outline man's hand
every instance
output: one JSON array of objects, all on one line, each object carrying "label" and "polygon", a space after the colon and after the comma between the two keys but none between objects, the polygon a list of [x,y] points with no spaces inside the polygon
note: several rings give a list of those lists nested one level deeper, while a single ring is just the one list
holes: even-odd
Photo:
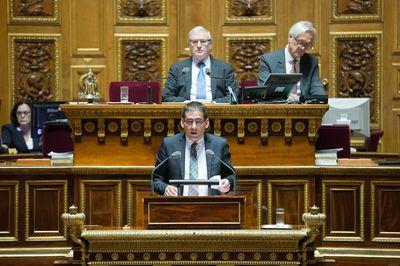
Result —
[{"label": "man's hand", "polygon": [[230,188],[230,183],[228,179],[222,179],[219,186],[218,185],[218,189],[221,193],[225,193],[229,192]]},{"label": "man's hand", "polygon": [[167,185],[167,187],[165,189],[164,195],[167,196],[178,196],[178,191],[177,187],[169,185]]}]

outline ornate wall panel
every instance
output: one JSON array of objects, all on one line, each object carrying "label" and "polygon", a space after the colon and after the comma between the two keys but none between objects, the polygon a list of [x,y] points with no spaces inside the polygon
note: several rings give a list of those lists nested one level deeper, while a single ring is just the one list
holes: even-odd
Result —
[{"label": "ornate wall panel", "polygon": [[382,44],[381,40],[382,36],[382,32],[366,33],[332,33],[332,75],[331,79],[332,83],[331,91],[332,93],[331,97],[353,97],[357,98],[362,97],[370,98],[370,114],[371,126],[377,128],[381,128],[381,85],[382,81],[381,56]]},{"label": "ornate wall panel", "polygon": [[393,139],[393,144],[395,148],[397,149],[392,152],[396,152],[400,153],[400,133],[399,135],[400,129],[400,109],[398,108],[392,110],[392,121],[393,129],[391,133],[392,133]]},{"label": "ornate wall panel", "polygon": [[324,180],[322,183],[322,202],[323,212],[329,217],[323,227],[323,241],[348,241],[353,242],[364,241],[364,181]]},{"label": "ornate wall panel", "polygon": [[332,21],[378,21],[382,20],[382,0],[331,0],[332,8],[332,13],[331,17]]},{"label": "ornate wall panel", "polygon": [[25,186],[25,213],[26,217],[25,224],[25,241],[66,241],[66,228],[61,220],[61,214],[67,211],[68,198],[67,181],[61,180],[46,180],[42,181],[26,181]]},{"label": "ornate wall panel", "polygon": [[400,100],[400,65],[399,63],[395,63],[394,65],[393,63],[393,75],[392,75],[394,80],[393,87],[393,98],[396,100]]},{"label": "ornate wall panel", "polygon": [[233,67],[238,82],[256,80],[258,80],[259,58],[262,54],[270,51],[275,50],[275,34],[261,36],[259,35],[252,36],[244,35],[239,36],[231,35],[224,35],[225,39],[225,60],[231,63]]},{"label": "ornate wall panel", "polygon": [[398,205],[400,201],[400,182],[394,181],[373,181],[371,185],[371,240],[375,242],[400,242],[400,214]]},{"label": "ornate wall panel", "polygon": [[118,80],[125,81],[160,81],[161,79],[166,77],[166,45],[167,35],[149,35],[142,34],[138,35],[116,35],[117,59],[117,74]]},{"label": "ornate wall panel", "polygon": [[94,74],[99,86],[99,91],[100,95],[104,98],[107,98],[108,94],[108,85],[110,85],[106,83],[105,71],[106,67],[105,65],[72,65],[71,68],[71,74],[72,78],[70,79],[70,83],[69,87],[70,91],[70,95],[74,98],[78,97],[79,87],[82,77],[88,73],[89,69],[91,69]]},{"label": "ornate wall panel", "polygon": [[86,214],[86,224],[92,225],[111,226],[121,226],[122,215],[121,206],[122,199],[121,190],[121,180],[82,180],[80,184],[81,211]]},{"label": "ornate wall panel", "polygon": [[167,23],[167,0],[117,0],[117,4],[116,9],[117,14],[116,15],[117,23],[152,23],[150,24],[159,23]]},{"label": "ornate wall panel", "polygon": [[[71,52],[73,56],[96,55],[105,55],[105,38],[104,34],[106,25],[104,20],[105,14],[105,0],[93,0],[89,1],[71,0],[70,19],[72,23],[71,28]],[[90,10],[90,15],[89,17],[86,10]]]},{"label": "ornate wall panel", "polygon": [[18,225],[19,203],[19,181],[0,181],[0,211],[1,215],[0,224],[0,242],[18,241]]},{"label": "ornate wall panel", "polygon": [[177,34],[177,47],[178,51],[176,53],[178,57],[186,57],[189,55],[188,40],[188,34],[191,29],[196,26],[201,25],[212,32],[212,20],[210,19],[211,11],[212,7],[215,0],[204,0],[200,1],[184,0],[177,0],[177,25],[178,25],[176,30]]},{"label": "ornate wall panel", "polygon": [[151,194],[149,189],[150,185],[150,181],[144,179],[142,180],[128,180],[128,187],[127,210],[127,218],[129,226],[144,226],[144,212],[143,197],[149,197]]},{"label": "ornate wall panel", "polygon": [[59,23],[59,7],[58,0],[6,0],[8,4],[8,18],[10,23]]},{"label": "ornate wall panel", "polygon": [[35,101],[52,101],[61,99],[60,90],[60,50],[59,46],[60,34],[37,34],[33,35],[23,34],[9,34],[10,60],[9,64],[10,82],[9,95],[11,95],[11,103],[23,99]]},{"label": "ornate wall panel", "polygon": [[264,22],[274,22],[275,6],[275,2],[272,0],[225,0],[225,21],[228,22]]},{"label": "ornate wall panel", "polygon": [[276,222],[275,212],[276,208],[285,208],[285,224],[302,224],[302,213],[307,212],[310,202],[311,197],[309,194],[309,180],[295,180],[291,181],[285,180],[267,180],[268,188],[267,193],[268,201],[267,199],[268,209],[268,224],[275,224]]},{"label": "ornate wall panel", "polygon": [[394,35],[392,40],[393,44],[393,51],[396,53],[397,57],[400,53],[400,27],[397,25],[400,25],[400,5],[399,1],[395,1],[393,6],[392,7],[395,12],[393,13],[395,14],[393,19],[391,21],[392,25],[391,25],[394,29]]},{"label": "ornate wall panel", "polygon": [[238,195],[246,197],[245,206],[245,215],[244,220],[245,228],[259,228],[262,223],[262,211],[267,207],[262,204],[262,182],[259,180],[245,179],[240,181],[237,186]]}]

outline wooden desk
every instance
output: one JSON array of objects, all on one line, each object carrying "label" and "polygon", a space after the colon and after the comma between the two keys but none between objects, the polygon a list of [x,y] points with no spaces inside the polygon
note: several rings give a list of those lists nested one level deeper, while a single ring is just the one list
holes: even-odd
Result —
[{"label": "wooden desk", "polygon": [[[225,137],[228,141],[232,155],[232,161],[234,166],[295,165],[314,165],[315,142],[317,137],[317,129],[321,123],[323,115],[328,109],[328,105],[316,105],[253,104],[235,105],[207,104],[211,124],[208,132]],[[142,105],[136,104],[126,105],[104,104],[72,104],[60,105],[69,120],[69,124],[72,129],[74,142],[74,165],[154,165],[156,154],[164,137],[173,135],[181,131],[180,122],[181,111],[183,103],[176,104]]]}]

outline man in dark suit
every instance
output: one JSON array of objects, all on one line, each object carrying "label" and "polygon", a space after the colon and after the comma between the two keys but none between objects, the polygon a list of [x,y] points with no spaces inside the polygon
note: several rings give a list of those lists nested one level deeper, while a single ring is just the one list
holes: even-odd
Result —
[{"label": "man in dark suit", "polygon": [[306,53],[307,50],[311,50],[316,37],[316,32],[311,22],[305,21],[301,21],[296,23],[289,29],[288,42],[287,46],[283,49],[264,54],[260,58],[260,65],[258,83],[259,86],[264,85],[270,73],[302,73],[303,75],[300,81],[289,96],[288,100],[297,101],[301,95],[326,95],[319,73],[318,60],[316,57]]},{"label": "man in dark suit", "polygon": [[[234,189],[236,182],[236,177],[231,164],[231,156],[226,139],[210,134],[204,132],[209,125],[208,113],[206,108],[201,102],[188,102],[182,110],[181,125],[184,129],[184,133],[180,133],[170,137],[166,137],[163,142],[157,155],[156,166],[173,153],[177,151],[181,152],[181,157],[178,159],[171,158],[159,167],[154,173],[153,188],[159,194],[167,196],[175,196],[179,195],[177,187],[168,184],[170,179],[219,179],[220,181],[218,188],[210,190],[212,195],[217,195],[221,193],[226,193]],[[190,185],[183,188],[183,195],[193,196],[197,195],[204,196],[208,195],[208,186]],[[208,149],[212,150],[218,158],[220,158],[230,167],[227,167],[217,160],[206,155]]]},{"label": "man in dark suit", "polygon": [[162,99],[165,102],[183,102],[193,100],[205,102],[220,102],[231,103],[231,95],[229,89],[237,96],[237,86],[232,66],[225,62],[214,59],[211,55],[212,45],[212,40],[210,32],[201,26],[197,26],[190,31],[188,41],[191,53],[191,58],[184,60],[173,65],[171,65],[166,83],[163,90]]}]

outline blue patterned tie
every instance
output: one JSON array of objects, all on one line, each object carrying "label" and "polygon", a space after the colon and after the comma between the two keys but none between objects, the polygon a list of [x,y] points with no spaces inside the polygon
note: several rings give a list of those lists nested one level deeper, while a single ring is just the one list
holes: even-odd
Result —
[{"label": "blue patterned tie", "polygon": [[[196,146],[197,148],[197,143],[195,142],[191,145],[190,152],[190,166],[189,179],[192,180],[197,180],[198,176],[198,166],[197,153]],[[197,185],[190,185],[188,195],[191,196],[198,196],[199,194],[199,186]]]},{"label": "blue patterned tie", "polygon": [[196,65],[199,67],[199,72],[197,80],[197,92],[196,99],[206,99],[206,80],[205,75],[203,70],[205,65],[204,62],[200,62]]}]

